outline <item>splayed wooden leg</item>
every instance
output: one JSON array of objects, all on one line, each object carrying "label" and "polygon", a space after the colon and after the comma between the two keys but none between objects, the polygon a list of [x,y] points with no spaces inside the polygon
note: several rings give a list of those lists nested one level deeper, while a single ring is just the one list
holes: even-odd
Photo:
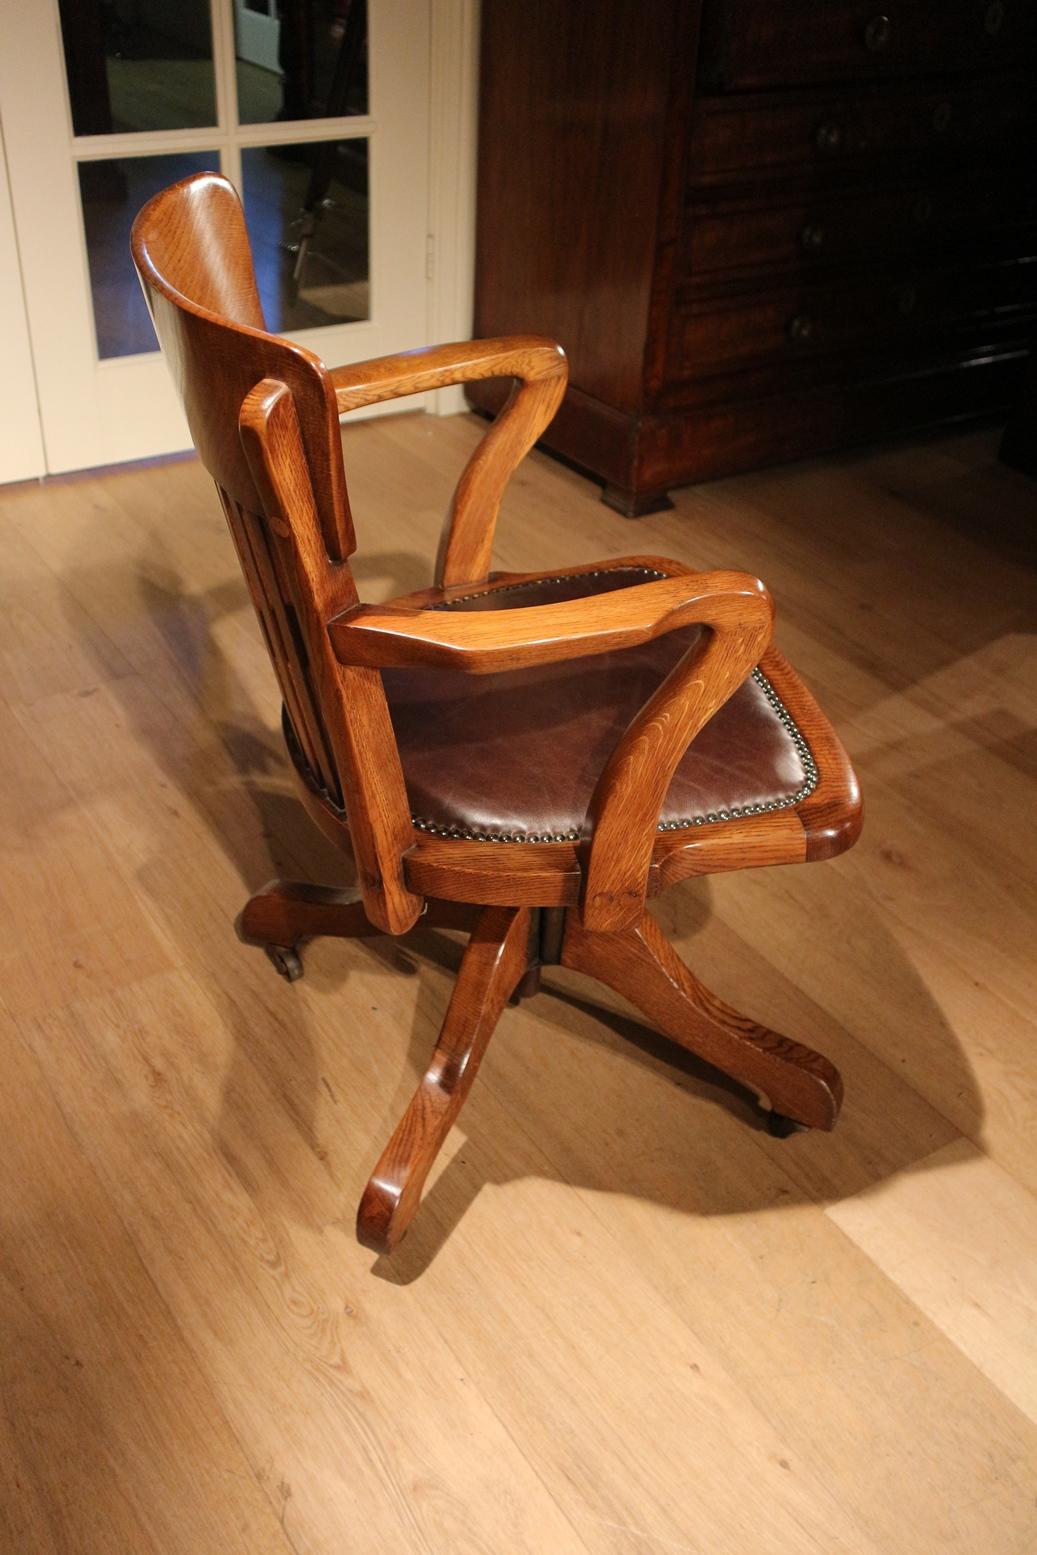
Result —
[{"label": "splayed wooden leg", "polygon": [[[278,970],[292,980],[302,974],[297,949],[301,940],[318,937],[363,938],[383,935],[384,931],[370,922],[357,893],[300,882],[273,880],[248,901],[237,922],[237,931],[243,942],[264,946]],[[416,926],[471,929],[480,910],[463,903],[430,900]]]},{"label": "splayed wooden leg", "polygon": [[734,1011],[698,981],[673,950],[654,920],[646,912],[634,928],[614,933],[586,931],[573,911],[568,914],[560,964],[599,979],[639,1008],[665,1035],[744,1085],[765,1096],[776,1115],[811,1128],[829,1130],[835,1125],[842,1097],[842,1078],[825,1056],[763,1027]]},{"label": "splayed wooden leg", "polygon": [[265,945],[295,946],[302,938],[329,936],[350,938],[375,936],[384,932],[370,923],[356,893],[299,882],[274,880],[265,886],[247,902],[237,922],[239,936],[247,942]]},{"label": "splayed wooden leg", "polygon": [[529,966],[530,912],[527,908],[487,907],[480,913],[461,964],[446,1017],[426,1073],[377,1164],[361,1200],[357,1217],[357,1235],[363,1244],[380,1253],[391,1252],[405,1233],[419,1204],[426,1177],[466,1097],[504,1005]]}]

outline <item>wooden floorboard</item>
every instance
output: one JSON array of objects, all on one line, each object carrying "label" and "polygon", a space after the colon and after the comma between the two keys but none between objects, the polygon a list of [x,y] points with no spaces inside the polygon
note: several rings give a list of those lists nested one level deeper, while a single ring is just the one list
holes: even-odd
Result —
[{"label": "wooden floorboard", "polygon": [[[868,818],[860,846],[831,864],[686,882],[656,904],[657,916],[704,980],[750,1015],[830,1053],[847,1078],[847,1103],[836,1133],[772,1141],[741,1094],[646,1030],[613,994],[555,968],[541,996],[507,1012],[409,1237],[392,1259],[373,1259],[352,1237],[356,1200],[432,1046],[460,953],[456,934],[308,946],[304,982],[289,987],[233,935],[233,919],[249,893],[276,874],[348,880],[292,797],[272,679],[211,484],[193,460],[0,489],[0,838],[0,1552],[9,1555],[666,1555],[1029,1555],[1037,1549],[1037,855],[1032,824],[1037,694],[1032,530],[1037,486],[996,463],[993,434],[968,433],[757,473],[676,493],[676,509],[632,524],[602,506],[591,483],[539,454],[525,463],[506,497],[495,561],[503,568],[546,568],[638,550],[759,573],[778,600],[778,640],[836,720],[861,774]],[[375,599],[424,584],[454,476],[482,430],[476,419],[405,416],[351,426],[344,435],[363,596]]]}]

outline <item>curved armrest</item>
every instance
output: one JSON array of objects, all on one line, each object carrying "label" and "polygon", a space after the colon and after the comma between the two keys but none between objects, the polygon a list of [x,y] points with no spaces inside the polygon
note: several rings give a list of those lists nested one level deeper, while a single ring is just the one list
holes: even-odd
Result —
[{"label": "curved armrest", "polygon": [[760,581],[742,573],[725,571],[677,576],[616,589],[606,593],[552,604],[473,612],[360,605],[330,621],[328,628],[336,655],[342,663],[370,667],[434,667],[474,674],[488,674],[637,646],[683,626],[699,623],[722,629],[725,622],[750,617],[764,605],[769,620],[769,597]]},{"label": "curved armrest", "polygon": [[490,673],[631,647],[684,626],[700,623],[708,628],[688,650],[625,731],[599,779],[589,805],[580,913],[587,928],[617,931],[637,921],[643,909],[659,816],[677,765],[699,731],[746,679],[765,651],[773,626],[773,604],[762,582],[739,571],[681,575],[556,604],[474,612],[357,606],[328,623],[332,644],[341,663],[371,667],[434,665],[474,674]]},{"label": "curved armrest", "polygon": [[628,726],[598,780],[588,808],[588,836],[581,891],[581,915],[586,928],[617,932],[636,923],[643,911],[660,813],[678,764],[697,734],[747,678],[766,650],[773,628],[773,603],[762,583],[739,574],[714,574],[718,578],[744,579],[745,587],[707,597],[697,618],[710,627],[682,658]]},{"label": "curved armrest", "polygon": [[457,485],[444,528],[436,568],[436,582],[444,586],[485,581],[489,573],[494,532],[502,495],[511,474],[551,421],[565,391],[568,369],[564,353],[555,342],[536,336],[509,337],[435,346],[334,369],[330,374],[340,414],[382,401],[477,379],[511,377],[518,380],[515,390],[471,457]]}]

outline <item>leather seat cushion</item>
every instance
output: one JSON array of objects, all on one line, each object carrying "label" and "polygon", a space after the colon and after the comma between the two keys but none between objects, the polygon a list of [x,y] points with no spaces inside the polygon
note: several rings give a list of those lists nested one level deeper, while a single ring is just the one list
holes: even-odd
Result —
[{"label": "leather seat cushion", "polygon": [[[579,836],[594,786],[620,736],[653,691],[703,629],[694,627],[670,633],[641,647],[495,675],[471,676],[451,671],[417,669],[382,672],[414,819],[420,830],[481,840],[556,841]],[[743,684],[693,741],[678,767],[662,811],[661,826],[669,830],[790,806],[816,786],[816,770],[806,743],[759,670]],[[664,574],[628,567],[501,588],[438,608],[474,610],[543,604],[641,583]]]}]

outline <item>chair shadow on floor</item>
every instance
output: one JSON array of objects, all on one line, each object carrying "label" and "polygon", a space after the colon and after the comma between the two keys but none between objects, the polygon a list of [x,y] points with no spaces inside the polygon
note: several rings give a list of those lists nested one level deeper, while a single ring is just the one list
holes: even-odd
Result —
[{"label": "chair shadow on floor", "polygon": [[[586,980],[551,968],[541,995],[504,1014],[459,1126],[467,1142],[434,1178],[410,1235],[395,1254],[374,1261],[376,1274],[404,1284],[422,1275],[482,1190],[534,1174],[580,1189],[631,1195],[689,1215],[738,1214],[874,1190],[962,1131],[978,1141],[983,1117],[982,1097],[957,1038],[890,930],[873,914],[866,933],[882,942],[890,990],[888,1027],[876,1032],[854,1008],[851,983],[832,991],[822,1033],[810,1030],[812,1004],[803,993],[791,1036],[826,1047],[847,1074],[847,1104],[835,1134],[770,1140],[753,1099],[738,1086],[628,1015],[585,996]],[[157,532],[142,557],[128,559],[139,609],[166,639],[197,708],[200,737],[185,755],[175,729],[140,720],[131,699],[126,704],[137,738],[221,849],[241,879],[241,901],[273,875],[347,885],[352,867],[322,840],[293,794],[279,732],[256,706],[233,661],[212,636],[222,617],[249,609],[228,543],[226,580],[202,593],[185,587]],[[213,1140],[252,1197],[309,1228],[350,1223],[365,1180],[336,1180],[320,1141],[324,1034],[314,1028],[296,991],[271,980],[269,1001],[255,976],[243,973],[244,994],[234,988],[234,960],[262,953],[233,943],[232,923],[219,945],[184,930],[192,909],[186,886],[182,902],[150,896],[224,1022],[233,1044]],[[461,940],[420,927],[405,941],[328,942],[312,959],[307,986],[311,998],[348,1000],[350,969],[380,964],[386,977],[416,965],[412,1029],[383,1055],[397,1076],[391,1100],[381,1117],[354,1108],[351,1159],[374,1163],[427,1064],[450,989],[441,974],[459,964]],[[909,1126],[905,1137],[889,1144],[900,1122],[868,1107],[867,1074],[896,1075],[913,1039],[939,1055],[944,1090],[958,1096],[953,1124],[901,1080]],[[670,892],[666,911],[694,968],[696,939],[710,927],[713,889],[702,879]],[[290,1112],[291,1129],[279,1128],[241,1166],[241,1139],[253,1109],[257,1070]],[[579,1094],[591,1099],[574,1146],[558,1123],[553,1068],[564,1051],[571,1111]],[[406,553],[369,557],[371,567],[410,587],[416,559]],[[313,1201],[291,1191],[295,1169],[312,1181],[314,1151],[332,1174]],[[211,732],[229,755],[234,781],[212,780]],[[652,1128],[651,1154],[632,1148],[631,1129]],[[734,1150],[741,1164],[729,1182],[719,1164]],[[758,996],[747,1013],[766,1020],[770,1013]],[[911,1023],[897,1022],[898,989]],[[737,997],[737,976],[722,992]],[[832,872],[831,893],[843,887]]]},{"label": "chair shadow on floor", "polygon": [[[874,1192],[963,1132],[978,1142],[982,1137],[982,1099],[957,1037],[891,935],[887,936],[890,987],[911,985],[912,1028],[928,1050],[939,1049],[944,1086],[956,1094],[956,1120],[953,1124],[893,1073],[910,1034],[892,1020],[880,1043],[871,1031],[867,1048],[853,1033],[852,1009],[823,1017],[823,1033],[811,1024],[812,1001],[801,995],[802,1016],[787,1029],[832,1056],[847,1077],[847,1098],[834,1134],[798,1134],[787,1140],[772,1139],[752,1093],[648,1027],[589,980],[556,968],[546,969],[541,993],[504,1014],[459,1125],[465,1141],[430,1184],[419,1214],[401,1247],[372,1265],[377,1276],[405,1285],[424,1273],[485,1188],[501,1188],[531,1173],[516,1160],[535,1156],[534,1175],[584,1190],[630,1196],[691,1216],[739,1215]],[[397,1093],[372,1139],[374,1153],[394,1126],[428,1060],[434,1031],[418,1000]],[[708,932],[713,906],[709,880],[699,880],[668,893],[681,921],[679,952],[695,966],[695,939]],[[423,968],[456,969],[462,946],[428,930],[409,942]],[[865,1088],[870,1076],[884,1073],[884,1097],[892,1086],[905,1092],[904,1118],[890,1117]],[[756,999],[748,1013],[763,1019],[770,1013]],[[720,1162],[735,1162],[729,1181]],[[354,951],[336,945],[334,957]]]}]

